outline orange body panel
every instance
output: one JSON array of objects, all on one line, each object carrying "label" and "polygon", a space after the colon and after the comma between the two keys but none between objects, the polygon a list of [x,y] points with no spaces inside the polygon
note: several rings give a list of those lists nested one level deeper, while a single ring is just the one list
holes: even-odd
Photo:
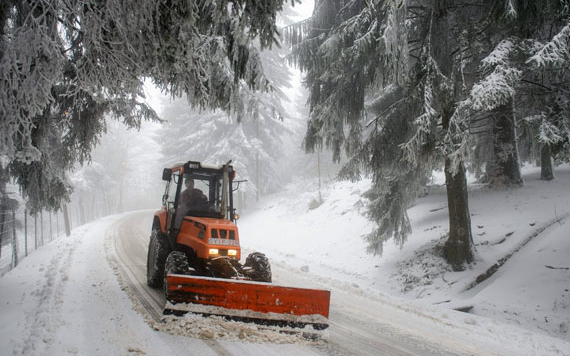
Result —
[{"label": "orange body panel", "polygon": [[[186,216],[183,221],[177,239],[177,243],[191,247],[196,253],[198,258],[206,259],[220,256],[220,254],[216,255],[209,255],[209,248],[217,248],[219,251],[233,249],[238,252],[234,257],[239,260],[241,257],[241,251],[239,241],[239,233],[236,225],[229,220],[203,217]],[[154,214],[159,219],[162,232],[166,234],[166,208],[164,207]],[[218,238],[214,240],[217,244],[212,241],[212,229],[219,231],[223,230],[227,232],[225,238]],[[230,230],[233,231],[233,239],[230,239]],[[200,238],[200,230],[204,232]]]},{"label": "orange body panel", "polygon": [[[238,230],[235,224],[228,220],[213,218],[186,216],[183,221],[177,238],[177,242],[183,245],[190,246],[196,253],[198,258],[206,259],[212,257],[217,257],[223,254],[215,255],[209,255],[209,248],[217,248],[219,251],[232,249],[237,251],[237,255],[229,257],[241,258]],[[222,239],[219,234],[217,239],[212,237],[212,232],[215,228],[218,232],[225,231],[225,235]],[[232,234],[233,239],[230,239],[230,231],[233,231]],[[202,229],[202,238],[199,234]]]},{"label": "orange body panel", "polygon": [[325,290],[288,287],[256,282],[180,275],[167,274],[167,300],[175,303],[179,302],[199,304],[241,310],[250,310],[263,313],[275,313],[301,316],[317,314],[329,318],[330,291]]},{"label": "orange body panel", "polygon": [[166,228],[166,208],[164,205],[159,211],[155,213],[155,217],[159,217],[158,218],[160,222],[160,226],[162,233],[166,234],[167,233]]}]

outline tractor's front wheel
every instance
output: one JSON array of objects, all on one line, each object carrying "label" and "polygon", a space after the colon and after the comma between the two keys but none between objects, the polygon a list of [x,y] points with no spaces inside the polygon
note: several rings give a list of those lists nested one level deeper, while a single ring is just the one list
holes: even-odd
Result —
[{"label": "tractor's front wheel", "polygon": [[162,233],[158,229],[153,229],[150,238],[147,257],[147,284],[151,287],[156,288],[162,285],[166,260],[169,250],[167,242]]},{"label": "tractor's front wheel", "polygon": [[183,252],[177,251],[171,251],[166,259],[165,266],[163,274],[163,287],[166,296],[167,294],[167,279],[166,281],[167,274],[189,274],[191,270],[188,261],[187,256]]},{"label": "tractor's front wheel", "polygon": [[248,271],[246,273],[253,281],[268,282],[272,282],[272,274],[270,265],[269,261],[263,253],[255,252],[247,256],[244,266],[244,271]]},{"label": "tractor's front wheel", "polygon": [[169,253],[169,254],[166,260],[165,267],[165,275],[169,273],[172,274],[188,274],[190,271],[190,269],[187,257],[183,252],[177,251],[173,251]]}]

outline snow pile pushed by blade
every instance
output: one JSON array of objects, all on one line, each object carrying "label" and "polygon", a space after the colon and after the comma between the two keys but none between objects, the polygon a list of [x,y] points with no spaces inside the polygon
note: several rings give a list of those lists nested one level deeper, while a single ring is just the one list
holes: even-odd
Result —
[{"label": "snow pile pushed by blade", "polygon": [[328,330],[314,330],[310,324],[301,329],[299,328],[275,327],[243,322],[232,320],[228,320],[224,317],[218,316],[210,316],[206,317],[202,315],[189,312],[182,316],[164,316],[160,323],[154,324],[154,328],[159,331],[166,332],[170,334],[179,335],[209,340],[242,341],[257,343],[293,344],[320,345],[325,343],[329,338],[329,334]]},{"label": "snow pile pushed by blade", "polygon": [[268,314],[247,309],[229,309],[221,307],[191,303],[180,303],[174,304],[168,301],[165,306],[164,315],[172,315],[179,316],[191,313],[206,316],[214,316],[229,320],[238,321],[246,323],[255,323],[264,326],[275,326],[285,330],[294,330],[303,329],[308,326],[315,330],[325,330],[328,326],[328,319],[319,314],[303,315],[282,314],[269,312]]}]

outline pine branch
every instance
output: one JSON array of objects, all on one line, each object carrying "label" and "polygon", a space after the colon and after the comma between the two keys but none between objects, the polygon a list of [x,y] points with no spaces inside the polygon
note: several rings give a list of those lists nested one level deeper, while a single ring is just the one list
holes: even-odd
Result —
[{"label": "pine branch", "polygon": [[549,92],[553,92],[555,91],[551,88],[539,83],[525,79],[520,80],[523,82],[537,86],[547,90]]},{"label": "pine branch", "polygon": [[373,119],[364,126],[367,128],[372,124],[376,124],[378,120],[385,116],[387,114],[395,109],[401,102],[405,101],[406,97],[404,97],[392,104],[375,118]]}]

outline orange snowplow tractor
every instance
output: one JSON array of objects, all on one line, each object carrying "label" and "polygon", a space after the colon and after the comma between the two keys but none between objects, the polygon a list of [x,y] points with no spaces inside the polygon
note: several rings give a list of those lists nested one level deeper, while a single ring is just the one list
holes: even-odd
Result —
[{"label": "orange snowplow tractor", "polygon": [[167,300],[174,302],[201,304],[239,310],[250,310],[263,313],[275,313],[301,316],[317,314],[329,318],[330,291],[324,290],[288,287],[256,282],[236,280],[228,280],[206,277],[167,274]]}]

